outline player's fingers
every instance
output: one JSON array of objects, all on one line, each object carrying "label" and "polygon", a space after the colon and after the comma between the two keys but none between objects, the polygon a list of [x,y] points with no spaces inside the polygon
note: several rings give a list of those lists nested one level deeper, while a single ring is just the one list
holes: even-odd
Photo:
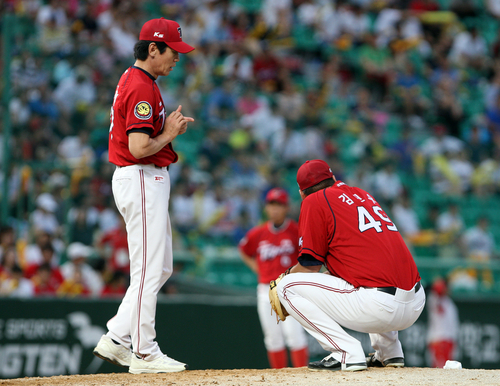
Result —
[{"label": "player's fingers", "polygon": [[182,108],[182,105],[179,105],[176,111],[177,112],[181,112]]},{"label": "player's fingers", "polygon": [[194,118],[190,117],[184,117],[183,119],[186,121],[190,122],[194,122],[195,121]]}]

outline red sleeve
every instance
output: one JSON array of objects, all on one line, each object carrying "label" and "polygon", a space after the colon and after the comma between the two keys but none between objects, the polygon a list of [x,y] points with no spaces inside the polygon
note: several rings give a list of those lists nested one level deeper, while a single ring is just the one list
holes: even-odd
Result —
[{"label": "red sleeve", "polygon": [[241,252],[250,257],[255,257],[257,253],[257,250],[259,239],[258,235],[259,231],[259,227],[255,227],[249,231],[246,235],[239,243],[239,248]]},{"label": "red sleeve", "polygon": [[153,106],[155,106],[155,96],[153,87],[148,87],[142,83],[134,83],[130,85],[131,88],[128,92],[127,97],[124,101],[123,108],[123,113],[125,117],[125,130],[128,132],[133,129],[146,129],[145,132],[149,131],[151,135],[154,129],[153,122]]},{"label": "red sleeve", "polygon": [[306,198],[302,203],[299,220],[299,257],[303,254],[308,254],[324,263],[328,252],[328,245],[331,238],[328,234],[328,229],[330,229],[328,222],[334,220],[333,215],[326,218],[324,211],[318,202],[323,196],[315,194]]}]

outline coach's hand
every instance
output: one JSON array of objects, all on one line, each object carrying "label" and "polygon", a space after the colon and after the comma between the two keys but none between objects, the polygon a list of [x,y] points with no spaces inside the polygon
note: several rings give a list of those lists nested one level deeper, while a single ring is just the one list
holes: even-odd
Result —
[{"label": "coach's hand", "polygon": [[170,139],[170,143],[174,139],[179,135],[184,134],[187,130],[188,122],[194,122],[194,118],[186,117],[181,113],[182,107],[180,104],[176,111],[174,111],[169,115],[165,121],[163,131],[165,136],[166,136]]}]

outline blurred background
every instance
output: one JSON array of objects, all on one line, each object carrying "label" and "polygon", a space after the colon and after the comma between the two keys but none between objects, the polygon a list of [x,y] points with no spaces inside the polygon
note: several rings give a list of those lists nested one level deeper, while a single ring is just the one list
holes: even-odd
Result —
[{"label": "blurred background", "polygon": [[[500,13],[500,0],[162,0],[150,1],[88,0],[5,0],[0,4],[1,41],[0,190],[1,204],[0,255],[0,360],[0,377],[108,371],[91,357],[94,340],[83,336],[99,336],[127,287],[129,272],[126,233],[112,197],[111,180],[114,166],[108,163],[107,148],[110,109],[119,76],[134,63],[133,48],[145,20],[162,16],[180,22],[184,40],[197,50],[183,56],[171,75],[157,80],[168,111],[183,105],[183,113],[197,120],[173,143],[180,160],[170,168],[172,184],[170,211],[174,234],[175,273],[161,291],[158,314],[180,325],[175,328],[205,331],[210,326],[212,339],[226,342],[231,352],[230,331],[240,335],[232,343],[241,347],[241,320],[222,324],[228,310],[239,306],[245,316],[246,343],[256,349],[231,360],[214,356],[210,365],[199,363],[198,368],[266,367],[266,361],[254,303],[256,278],[240,259],[236,244],[250,228],[264,221],[263,199],[270,188],[280,186],[291,194],[290,216],[298,220],[300,200],[295,179],[297,169],[305,160],[320,158],[328,162],[338,179],[371,192],[399,228],[415,258],[426,289],[443,278],[448,296],[457,304],[460,323],[456,328],[454,357],[469,367],[500,368]],[[407,365],[433,365],[426,343],[426,315],[403,336]],[[159,328],[158,339],[172,340],[172,347],[186,356],[194,355],[179,338]],[[196,325],[187,324],[186,304],[208,310]],[[43,313],[46,309],[56,310],[57,317]],[[60,362],[44,363],[53,354]],[[311,353],[321,355],[311,342]]]}]

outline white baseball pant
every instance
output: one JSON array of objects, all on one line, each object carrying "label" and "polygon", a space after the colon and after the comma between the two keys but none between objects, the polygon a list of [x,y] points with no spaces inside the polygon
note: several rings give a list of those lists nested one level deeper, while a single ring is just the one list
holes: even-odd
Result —
[{"label": "white baseball pant", "polygon": [[292,316],[315,338],[325,350],[332,352],[335,359],[344,364],[365,362],[366,358],[361,343],[346,332],[342,327],[370,334],[371,342],[379,361],[397,357],[404,357],[397,331],[408,328],[417,320],[425,305],[425,294],[423,288],[415,293],[415,288],[409,291],[398,289],[395,295],[388,294],[373,288],[356,288],[341,278],[321,273],[292,273],[284,277],[277,285],[278,294],[281,302],[288,312]]},{"label": "white baseball pant", "polygon": [[108,336],[129,348],[131,344],[134,352],[140,356],[148,356],[148,360],[153,360],[163,355],[155,338],[155,317],[158,292],[170,276],[173,268],[172,243],[172,233],[168,211],[170,190],[170,180],[167,168],[157,168],[153,165],[136,165],[120,167],[115,170],[112,181],[112,188],[116,204],[126,223],[130,261],[130,285],[115,316],[107,322]]},{"label": "white baseball pant", "polygon": [[293,351],[302,349],[307,347],[307,339],[303,328],[294,318],[288,318],[283,322],[277,323],[276,315],[271,313],[271,307],[269,297],[269,284],[259,283],[257,289],[257,306],[259,318],[264,336],[264,343],[267,351],[273,352],[282,350],[286,347]]}]

